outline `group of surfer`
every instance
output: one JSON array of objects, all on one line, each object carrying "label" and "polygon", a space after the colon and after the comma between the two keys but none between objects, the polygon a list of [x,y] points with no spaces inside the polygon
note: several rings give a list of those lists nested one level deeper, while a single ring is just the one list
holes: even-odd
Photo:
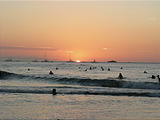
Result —
[{"label": "group of surfer", "polygon": [[[157,77],[160,84],[160,76],[159,75],[155,76],[157,75],[153,75],[149,78],[156,79]],[[90,66],[90,67],[85,69],[84,71],[97,69],[97,67],[93,66],[95,67]],[[120,79],[124,79],[123,75],[121,74],[123,73],[119,73],[118,77],[116,78]],[[105,70],[103,66],[100,66],[100,68],[103,72]],[[49,75],[54,75],[53,71],[49,71]],[[54,69],[58,70],[60,68],[57,67]],[[30,71],[32,69],[29,68],[26,70]],[[111,71],[111,69],[109,68],[106,70]],[[145,74],[148,73],[146,70],[144,72]],[[123,69],[123,67],[120,67],[120,69]],[[80,69],[81,69],[81,67],[77,67]]]},{"label": "group of surfer", "polygon": [[156,76],[154,75],[151,76],[152,79],[156,79],[157,76],[158,79],[160,84],[160,79],[159,75]]},{"label": "group of surfer", "polygon": [[[52,75],[54,74],[53,71],[49,71],[49,74]],[[60,69],[56,67],[55,69],[57,70]]]},{"label": "group of surfer", "polygon": [[[88,68],[84,69],[84,71],[92,70],[97,69],[97,67],[93,67],[91,66]],[[100,66],[100,70],[103,71],[105,70],[103,66]],[[106,69],[109,71],[111,71],[111,69],[109,68]],[[77,67],[80,69],[81,69],[81,67]],[[119,68],[122,69],[123,69],[123,67]]]},{"label": "group of surfer", "polygon": [[[123,73],[119,73],[118,77],[116,78],[120,79],[124,79],[123,75],[121,74]],[[92,70],[98,68],[96,67],[89,67],[89,70]],[[49,75],[54,75],[53,71],[49,71]],[[104,68],[102,66],[100,67],[103,72],[104,70]],[[106,70],[110,71],[112,69],[109,68]],[[56,67],[56,70],[60,69]],[[119,68],[122,69],[123,69],[123,67]],[[87,71],[87,69],[84,70]],[[81,68],[80,66],[79,69]]]},{"label": "group of surfer", "polygon": [[[159,75],[155,76],[157,75],[153,75],[149,78],[156,79],[157,76],[158,79],[160,84],[160,76]],[[126,77],[123,77],[122,73],[119,73],[118,77],[116,78],[119,79],[123,79]],[[97,69],[97,67],[91,67],[93,66],[89,67],[89,69],[85,69],[84,71],[90,70]],[[52,89],[52,94],[55,95],[57,94],[56,89]],[[53,71],[49,71],[49,75],[54,75]],[[101,66],[100,68],[103,72],[105,70],[104,67]],[[106,70],[111,71],[111,69],[109,68]],[[57,70],[60,69],[56,67],[55,69]],[[146,71],[144,71],[144,73],[149,73]],[[120,67],[120,69],[123,69],[123,67]],[[30,68],[28,68],[28,71],[30,71]],[[81,67],[78,68],[81,69]]]},{"label": "group of surfer", "polygon": [[[157,76],[159,82],[160,84],[160,76],[159,75],[155,76],[157,75],[153,75],[149,78],[156,79]],[[148,73],[145,69],[144,73],[147,74]]]},{"label": "group of surfer", "polygon": [[[116,78],[120,79],[124,79],[123,75],[121,74],[123,73],[119,73],[118,77]],[[89,69],[90,70],[97,69],[97,67],[89,67]],[[103,72],[105,70],[103,66],[100,67]],[[106,70],[111,71],[111,69],[109,68]],[[120,67],[120,69],[123,69],[123,67]],[[88,69],[83,70],[86,71],[88,70]],[[80,66],[79,69],[81,68]]]},{"label": "group of surfer", "polygon": [[[155,76],[156,75],[153,75],[149,78],[156,79],[157,76],[158,80],[160,84],[160,76],[159,75]],[[121,74],[123,73],[119,73],[118,77],[116,78],[120,79],[124,79],[123,75]],[[89,70],[97,69],[97,67],[89,67]],[[50,71],[49,73],[50,75],[54,75],[53,71]],[[100,67],[103,72],[104,70],[104,68],[102,66]],[[112,69],[109,68],[106,70],[110,71]],[[144,71],[144,73],[149,73],[146,71]],[[56,70],[60,69],[56,67]],[[123,67],[119,68],[122,69],[123,69]],[[86,72],[88,69],[85,69]],[[78,68],[81,69],[81,67]]]}]

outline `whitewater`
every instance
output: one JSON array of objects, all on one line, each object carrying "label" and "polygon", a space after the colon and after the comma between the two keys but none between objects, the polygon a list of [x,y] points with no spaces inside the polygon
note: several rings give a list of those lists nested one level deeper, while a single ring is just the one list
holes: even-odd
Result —
[{"label": "whitewater", "polygon": [[[160,102],[160,84],[158,78],[152,79],[152,75],[156,76],[160,74],[160,63],[90,63],[60,62],[13,62],[1,61],[0,64],[0,119],[61,119],[96,119],[94,120],[103,119],[158,119],[160,116],[159,114],[160,110],[159,104]],[[118,79],[119,72],[123,74],[124,79]],[[56,89],[57,95],[52,95],[52,89]],[[51,70],[54,74],[52,75],[48,74]],[[148,73],[144,73],[145,70]]]}]

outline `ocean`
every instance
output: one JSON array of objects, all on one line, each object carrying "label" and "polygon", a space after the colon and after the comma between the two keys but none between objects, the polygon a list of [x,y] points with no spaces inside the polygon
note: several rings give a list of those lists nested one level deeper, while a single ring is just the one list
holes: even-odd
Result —
[{"label": "ocean", "polygon": [[[86,63],[64,62],[13,62],[1,61],[0,64],[0,120],[22,120],[26,119],[35,120],[97,120],[115,119],[117,120],[128,119],[134,119],[138,120],[145,119],[160,119],[160,84],[158,79],[156,76],[160,74],[160,63]],[[52,90],[56,88],[57,95],[52,95]],[[124,78],[125,79],[119,79],[118,76],[121,72]],[[151,79],[152,75],[155,75],[155,79]],[[54,74],[48,74],[51,70]]]}]

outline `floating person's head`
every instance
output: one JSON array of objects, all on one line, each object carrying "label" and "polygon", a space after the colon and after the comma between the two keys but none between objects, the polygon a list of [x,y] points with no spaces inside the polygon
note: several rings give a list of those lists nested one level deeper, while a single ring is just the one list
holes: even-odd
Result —
[{"label": "floating person's head", "polygon": [[144,71],[144,73],[147,73],[147,71]]}]

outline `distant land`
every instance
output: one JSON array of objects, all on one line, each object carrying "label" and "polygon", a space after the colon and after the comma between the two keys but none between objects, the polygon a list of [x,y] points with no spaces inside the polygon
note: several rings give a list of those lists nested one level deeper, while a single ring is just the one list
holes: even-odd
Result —
[{"label": "distant land", "polygon": [[117,61],[113,60],[109,61],[107,62],[109,63],[117,63]]},{"label": "distant land", "polygon": [[[52,60],[41,58],[21,58],[23,57],[20,58],[16,57],[18,58],[14,57],[0,57],[0,61],[13,62],[77,62],[70,59],[68,61],[66,60],[67,61],[56,60]],[[145,62],[131,61],[118,61],[114,60],[104,61],[97,61],[94,59],[95,60],[87,61],[82,61],[79,63],[160,63],[160,62],[149,62],[143,61]]]}]

